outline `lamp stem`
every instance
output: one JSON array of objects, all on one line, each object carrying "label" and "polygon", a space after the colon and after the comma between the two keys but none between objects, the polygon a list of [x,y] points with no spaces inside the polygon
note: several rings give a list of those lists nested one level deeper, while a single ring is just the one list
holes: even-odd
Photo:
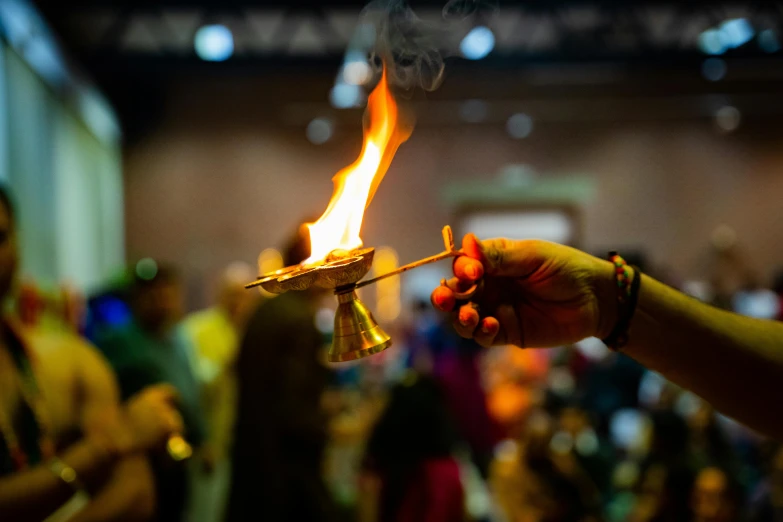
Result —
[{"label": "lamp stem", "polygon": [[440,261],[447,258],[453,257],[457,257],[462,254],[462,250],[452,250],[450,251],[445,251],[439,254],[415,261],[400,267],[394,270],[371,279],[360,282],[356,284],[356,288],[360,288],[376,282],[383,279],[394,276],[424,265]]}]

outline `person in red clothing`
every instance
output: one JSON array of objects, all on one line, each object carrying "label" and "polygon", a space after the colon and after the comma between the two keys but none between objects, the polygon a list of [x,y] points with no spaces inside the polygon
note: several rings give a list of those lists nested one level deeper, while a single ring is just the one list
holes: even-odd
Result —
[{"label": "person in red clothing", "polygon": [[464,497],[459,464],[452,454],[458,438],[440,389],[432,378],[412,375],[392,390],[390,401],[381,416],[369,440],[365,457],[365,484],[372,483],[378,485],[373,492],[364,492],[374,497],[372,513],[368,513],[365,518],[381,522],[461,522],[465,520]]}]

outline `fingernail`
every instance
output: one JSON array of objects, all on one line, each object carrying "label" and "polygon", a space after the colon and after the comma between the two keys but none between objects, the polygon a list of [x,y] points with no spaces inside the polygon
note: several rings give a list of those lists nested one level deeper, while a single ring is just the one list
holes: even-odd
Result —
[{"label": "fingernail", "polygon": [[476,279],[478,275],[478,271],[476,267],[473,265],[469,265],[465,267],[465,272],[468,277],[472,279]]},{"label": "fingernail", "polygon": [[481,329],[481,331],[485,334],[489,334],[490,332],[490,330],[487,325],[483,325]]},{"label": "fingernail", "polygon": [[462,326],[466,326],[468,325],[468,321],[461,316],[459,317],[459,321]]}]

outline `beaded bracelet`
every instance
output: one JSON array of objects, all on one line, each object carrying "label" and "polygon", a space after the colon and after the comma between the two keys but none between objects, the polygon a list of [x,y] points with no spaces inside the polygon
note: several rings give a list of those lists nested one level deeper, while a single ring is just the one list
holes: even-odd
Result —
[{"label": "beaded bracelet", "polygon": [[629,266],[625,260],[616,252],[610,252],[608,258],[613,265],[617,284],[617,296],[618,310],[616,323],[610,335],[602,341],[612,350],[619,350],[628,343],[628,330],[636,308],[641,280],[641,271],[636,266]]}]

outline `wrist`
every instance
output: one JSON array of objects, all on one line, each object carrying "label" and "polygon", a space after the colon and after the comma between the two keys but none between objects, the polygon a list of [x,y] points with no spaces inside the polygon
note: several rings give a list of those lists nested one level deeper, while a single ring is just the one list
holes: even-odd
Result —
[{"label": "wrist", "polygon": [[594,292],[598,309],[598,318],[594,335],[597,339],[605,339],[611,334],[618,320],[617,282],[615,272],[615,267],[611,262],[597,259],[596,277],[593,283],[594,287]]},{"label": "wrist", "polygon": [[[614,271],[615,287],[615,303],[616,311],[614,315],[614,322],[609,333],[605,334],[609,314],[604,314],[601,334],[606,336],[601,338],[605,345],[613,350],[618,351],[628,343],[630,326],[634,316],[638,300],[641,278],[641,273],[634,267],[630,265],[616,252],[610,252],[608,257]],[[603,301],[607,302],[605,296]]]},{"label": "wrist", "polygon": [[127,456],[135,451],[132,438],[119,427],[107,432],[90,434],[87,441],[92,452],[99,459],[106,462],[113,463]]},{"label": "wrist", "polygon": [[[79,481],[81,489],[93,490],[101,484],[117,460],[106,448],[102,443],[98,442],[94,436],[89,436],[71,447],[50,462],[50,469],[56,476],[58,466],[52,469],[52,463],[59,462],[72,469]],[[66,475],[71,473],[66,471]]]}]

